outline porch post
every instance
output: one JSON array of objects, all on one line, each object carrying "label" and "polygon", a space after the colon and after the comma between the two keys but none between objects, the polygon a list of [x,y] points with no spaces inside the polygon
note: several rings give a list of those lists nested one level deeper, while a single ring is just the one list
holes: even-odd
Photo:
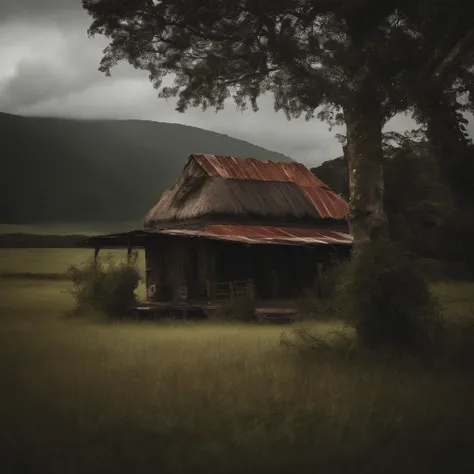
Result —
[{"label": "porch post", "polygon": [[317,267],[318,283],[318,295],[319,297],[323,297],[323,288],[324,268],[324,264],[321,262],[317,262],[316,267]]},{"label": "porch post", "polygon": [[245,254],[246,254],[247,277],[247,291],[248,295],[252,300],[255,299],[255,288],[253,275],[253,271],[251,256],[251,247],[250,245],[246,245],[246,250]]},{"label": "porch post", "polygon": [[206,276],[207,296],[208,300],[212,301],[216,299],[215,289],[216,275],[215,270],[216,266],[215,257],[215,247],[206,242]]}]

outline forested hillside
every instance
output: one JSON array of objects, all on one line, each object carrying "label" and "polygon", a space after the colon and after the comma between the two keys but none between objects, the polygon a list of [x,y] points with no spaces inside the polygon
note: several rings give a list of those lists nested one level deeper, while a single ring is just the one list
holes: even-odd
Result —
[{"label": "forested hillside", "polygon": [[140,220],[152,205],[156,203],[164,190],[174,182],[191,153],[204,153],[229,155],[281,161],[290,161],[288,157],[222,134],[182,125],[138,120],[102,120],[86,121],[52,118],[23,117],[0,113],[1,152],[0,157],[0,223],[19,224],[42,222],[119,222]]}]

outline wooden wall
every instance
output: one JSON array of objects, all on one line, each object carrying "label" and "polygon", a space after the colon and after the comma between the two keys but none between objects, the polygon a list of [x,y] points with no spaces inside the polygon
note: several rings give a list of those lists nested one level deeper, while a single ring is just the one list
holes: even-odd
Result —
[{"label": "wooden wall", "polygon": [[268,245],[248,245],[205,239],[162,236],[150,241],[145,250],[147,270],[147,288],[152,284],[156,285],[157,301],[169,301],[175,298],[185,286],[190,298],[204,299],[212,296],[210,289],[216,281],[240,281],[252,278],[255,284],[256,296],[263,298],[291,298],[300,296],[310,289],[314,290],[318,283],[318,263],[326,269],[338,255],[337,250],[330,246],[304,247]]},{"label": "wooden wall", "polygon": [[213,278],[214,272],[214,249],[211,243],[203,239],[189,238],[179,238],[168,236],[160,236],[149,241],[145,248],[145,254],[147,270],[147,288],[152,284],[156,285],[157,301],[170,301],[178,295],[185,285],[191,297],[203,296],[207,280]]}]

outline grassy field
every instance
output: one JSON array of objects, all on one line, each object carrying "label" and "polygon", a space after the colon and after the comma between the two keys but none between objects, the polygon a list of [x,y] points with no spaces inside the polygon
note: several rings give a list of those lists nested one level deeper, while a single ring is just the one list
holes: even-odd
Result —
[{"label": "grassy field", "polygon": [[[188,473],[202,472],[219,473],[315,473],[444,473],[451,469],[458,473],[474,473],[474,460],[471,453],[474,440],[474,379],[460,372],[426,368],[409,361],[396,364],[379,360],[346,360],[332,353],[303,358],[277,343],[282,329],[274,326],[221,324],[107,323],[98,316],[74,318],[64,316],[74,303],[65,291],[68,282],[26,279],[0,279],[0,431],[1,473],[129,473],[133,472]],[[23,251],[11,256],[0,254],[0,270],[23,272],[61,273],[69,265],[90,256],[90,252]],[[457,313],[468,315],[473,307],[471,284],[440,284],[435,289],[444,304]],[[319,330],[326,333],[332,326],[320,324]]]},{"label": "grassy field", "polygon": [[[93,257],[93,249],[23,249],[19,248],[7,249],[0,248],[0,276],[29,276],[32,278],[43,279],[49,275],[66,276],[69,265],[77,265]],[[101,258],[111,256],[122,258],[126,258],[126,250],[122,249],[118,250],[101,250],[99,254]],[[145,268],[144,259],[144,252],[139,252],[139,266],[143,272]]]},{"label": "grassy field", "polygon": [[0,224],[0,234],[9,233],[22,233],[63,235],[72,234],[94,235],[104,233],[110,233],[133,230],[142,224],[135,222],[113,223],[103,223],[99,222],[86,224],[82,223],[55,223],[33,224]]}]

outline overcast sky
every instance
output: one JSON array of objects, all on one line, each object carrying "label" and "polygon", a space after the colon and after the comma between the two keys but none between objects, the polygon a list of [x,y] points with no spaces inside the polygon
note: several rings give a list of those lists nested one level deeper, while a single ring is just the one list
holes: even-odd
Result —
[{"label": "overcast sky", "polygon": [[[220,113],[191,109],[184,113],[176,113],[174,100],[157,99],[157,93],[148,80],[146,72],[134,70],[127,62],[112,70],[112,78],[107,78],[96,70],[107,42],[104,37],[88,38],[87,34],[90,18],[81,7],[81,0],[0,0],[0,111],[23,115],[52,116],[83,118],[130,118],[179,123],[224,133],[285,154],[310,166],[341,155],[341,147],[334,136],[339,130],[329,131],[328,126],[318,120],[307,122],[303,119],[287,121],[283,113],[274,113],[271,96],[260,99],[260,112],[238,112],[231,101]],[[390,124],[390,129],[401,130],[414,127],[412,121],[405,117],[399,117]]]}]

